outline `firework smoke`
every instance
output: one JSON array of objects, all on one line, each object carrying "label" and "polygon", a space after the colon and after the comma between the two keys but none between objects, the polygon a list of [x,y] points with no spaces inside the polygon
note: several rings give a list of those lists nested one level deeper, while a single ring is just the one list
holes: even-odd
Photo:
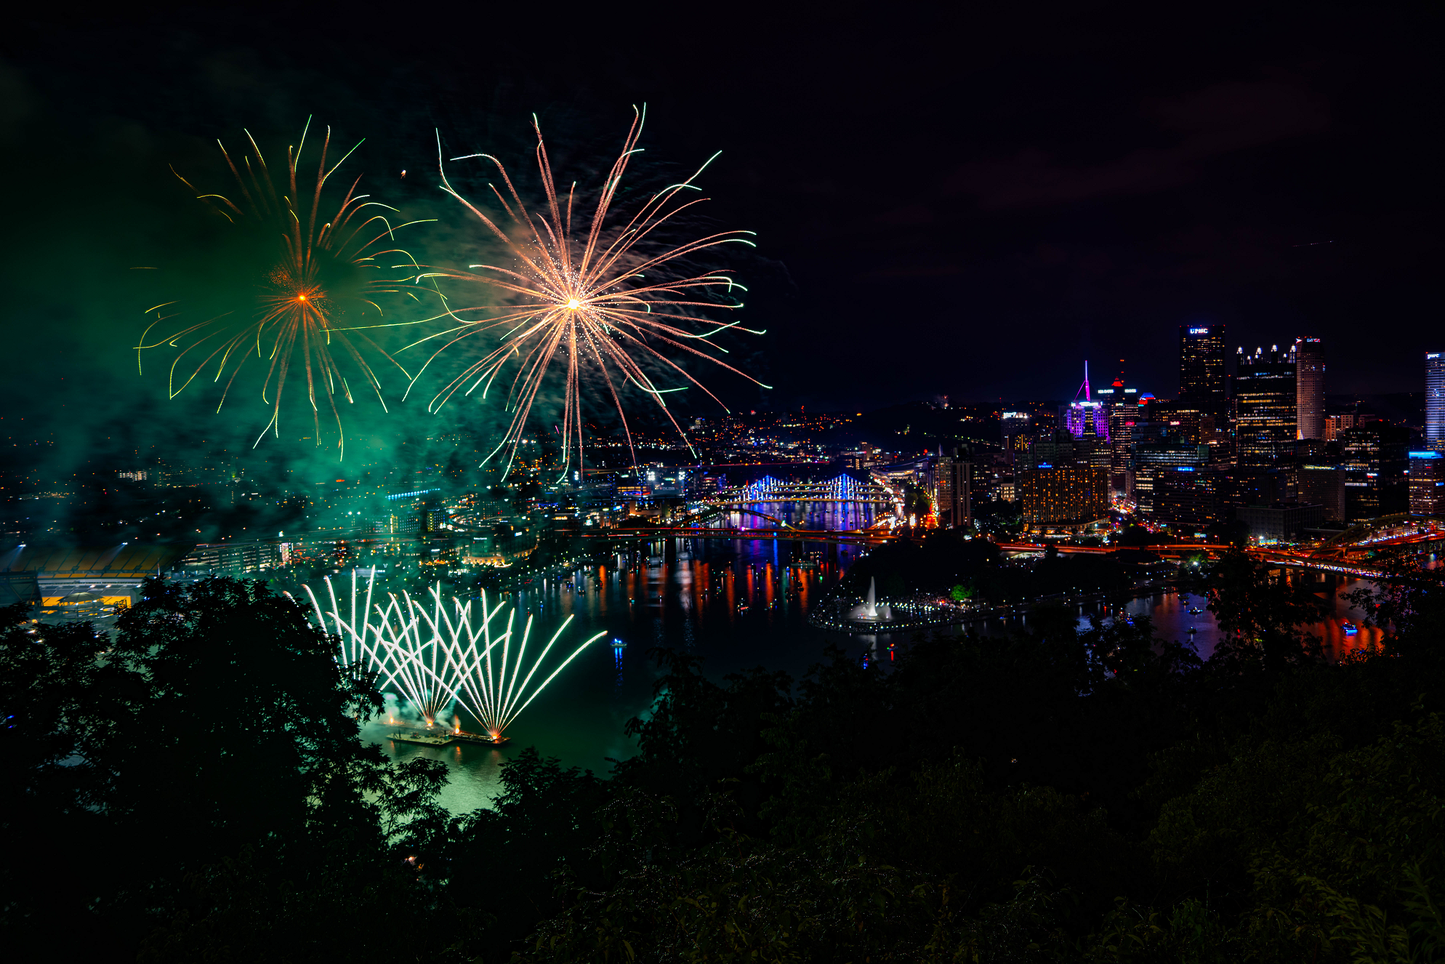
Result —
[{"label": "firework smoke", "polygon": [[[222,144],[220,148],[237,186],[234,197],[197,191],[197,197],[235,225],[260,230],[273,258],[252,280],[258,293],[230,310],[199,321],[185,322],[177,301],[147,309],[156,316],[137,344],[138,365],[142,352],[166,347],[180,349],[171,362],[168,389],[172,399],[202,374],[214,371],[213,382],[223,383],[218,412],[247,361],[254,356],[268,365],[260,396],[271,408],[270,420],[256,442],[269,431],[278,434],[284,390],[293,365],[303,366],[317,443],[321,445],[321,396],[335,421],[339,447],[344,455],[344,434],[337,396],[352,404],[355,398],[339,361],[348,361],[386,408],[380,380],[363,353],[363,348],[394,366],[409,380],[409,373],[362,330],[388,326],[377,298],[402,293],[415,298],[412,282],[418,273],[414,259],[400,248],[377,249],[380,242],[394,240],[394,228],[383,213],[397,210],[357,193],[358,176],[329,217],[322,216],[323,192],[329,179],[356,147],[327,168],[331,134],[328,127],[316,162],[314,186],[300,171],[309,119],[298,146],[288,149],[279,191],[266,160],[248,131],[246,137],[251,149],[238,166]],[[376,259],[407,261],[405,275],[396,277]]]}]

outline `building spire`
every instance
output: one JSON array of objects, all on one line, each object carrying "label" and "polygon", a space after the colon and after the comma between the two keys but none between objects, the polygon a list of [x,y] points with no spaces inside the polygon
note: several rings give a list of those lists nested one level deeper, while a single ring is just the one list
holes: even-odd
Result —
[{"label": "building spire", "polygon": [[[1085,397],[1085,401],[1091,401],[1088,371],[1088,363],[1086,359],[1084,363],[1084,380],[1080,390]],[[1078,393],[1076,393],[1075,400],[1076,402]]]}]

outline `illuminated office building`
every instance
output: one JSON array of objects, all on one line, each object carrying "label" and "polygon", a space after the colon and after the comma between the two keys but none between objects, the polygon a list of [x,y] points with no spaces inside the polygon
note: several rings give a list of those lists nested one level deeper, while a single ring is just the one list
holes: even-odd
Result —
[{"label": "illuminated office building", "polygon": [[1058,430],[1046,437],[1040,437],[1032,441],[1027,453],[1021,461],[1027,468],[1033,468],[1042,464],[1059,465],[1085,464],[1089,463],[1090,447],[1085,445],[1083,440],[1076,440],[1068,431]]},{"label": "illuminated office building", "polygon": [[1340,466],[1323,464],[1307,464],[1300,466],[1298,487],[1299,499],[1304,502],[1318,504],[1324,507],[1324,518],[1329,521],[1342,521],[1346,519],[1345,472]]},{"label": "illuminated office building", "polygon": [[1342,461],[1345,472],[1346,517],[1348,522],[1358,522],[1409,511],[1408,460],[1408,429],[1376,422],[1347,430],[1342,437]]},{"label": "illuminated office building", "polygon": [[1078,464],[1085,464],[1095,468],[1101,468],[1107,472],[1111,471],[1112,457],[1112,450],[1109,442],[1098,436],[1087,434],[1075,443],[1075,450],[1074,461]]},{"label": "illuminated office building", "polygon": [[1132,455],[1133,485],[1133,497],[1140,512],[1152,516],[1157,509],[1154,494],[1154,481],[1159,474],[1176,467],[1200,468],[1208,462],[1208,446],[1192,445],[1176,440],[1135,443]]},{"label": "illuminated office building", "polygon": [[1180,390],[1178,400],[1182,406],[1204,413],[1222,416],[1226,411],[1225,326],[1220,324],[1201,326],[1180,326]]},{"label": "illuminated office building", "polygon": [[972,462],[952,457],[939,457],[933,467],[934,492],[937,509],[941,517],[939,521],[944,526],[959,527],[967,525],[971,520],[971,486]]},{"label": "illuminated office building", "polygon": [[1358,418],[1354,412],[1333,415],[1329,415],[1324,418],[1324,440],[1328,442],[1339,440],[1344,431],[1354,427]]},{"label": "illuminated office building", "polygon": [[1239,349],[1234,387],[1236,445],[1240,464],[1266,464],[1280,457],[1293,454],[1297,435],[1297,416],[1296,360],[1292,347],[1282,351],[1276,345],[1267,353],[1258,348],[1252,356]]},{"label": "illuminated office building", "polygon": [[1194,465],[1175,465],[1156,471],[1152,477],[1153,518],[1157,522],[1199,532],[1220,521],[1226,507],[1220,498],[1220,490],[1225,480],[1221,473]]},{"label": "illuminated office building", "polygon": [[[1180,402],[1152,401],[1140,412],[1146,424],[1143,430],[1137,434],[1172,438],[1192,444],[1208,444],[1207,436],[1213,432],[1214,417],[1187,406]],[[1201,427],[1203,423],[1208,423],[1210,431],[1206,432]]]},{"label": "illuminated office building", "polygon": [[1064,523],[1089,523],[1106,517],[1109,509],[1108,470],[1084,465],[1054,465],[1043,464],[1020,473],[1017,482],[1022,520],[1030,529]]},{"label": "illuminated office building", "polygon": [[1431,352],[1426,355],[1427,370],[1426,377],[1426,448],[1439,452],[1445,452],[1445,352]]},{"label": "illuminated office building", "polygon": [[1325,400],[1324,383],[1325,368],[1322,341],[1316,337],[1301,337],[1295,341],[1297,439],[1325,439],[1324,404]]},{"label": "illuminated office building", "polygon": [[1139,389],[1125,387],[1122,372],[1109,388],[1098,390],[1094,393],[1104,405],[1108,421],[1108,437],[1110,449],[1110,489],[1119,496],[1128,497],[1132,488],[1129,461],[1134,426],[1140,416]]},{"label": "illuminated office building", "polygon": [[1076,401],[1070,405],[1067,414],[1067,424],[1069,432],[1077,438],[1081,438],[1087,435],[1093,435],[1107,441],[1109,437],[1109,423],[1107,410],[1102,402],[1094,400],[1080,402]]},{"label": "illuminated office building", "polygon": [[1409,451],[1409,510],[1411,514],[1441,517],[1445,515],[1445,456],[1437,450]]},{"label": "illuminated office building", "polygon": [[1005,451],[1012,462],[1015,453],[1027,451],[1035,430],[1034,418],[1031,413],[1023,411],[1003,411],[1000,417],[1002,440]]},{"label": "illuminated office building", "polygon": [[[1074,400],[1064,413],[1068,431],[1076,438],[1081,438],[1087,435],[1095,435],[1107,441],[1109,437],[1108,413],[1103,403],[1093,399],[1090,387],[1087,360],[1084,364],[1084,380]],[[1079,393],[1084,396],[1081,401],[1078,397]]]}]

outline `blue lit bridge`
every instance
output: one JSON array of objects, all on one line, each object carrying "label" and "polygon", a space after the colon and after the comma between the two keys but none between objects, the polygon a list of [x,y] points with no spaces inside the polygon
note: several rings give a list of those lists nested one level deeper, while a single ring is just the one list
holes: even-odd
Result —
[{"label": "blue lit bridge", "polygon": [[768,474],[746,485],[722,489],[716,494],[700,500],[702,504],[715,507],[728,506],[744,507],[764,503],[784,503],[891,506],[899,500],[893,490],[873,479],[861,481],[843,472],[831,479],[815,481],[780,479]]}]

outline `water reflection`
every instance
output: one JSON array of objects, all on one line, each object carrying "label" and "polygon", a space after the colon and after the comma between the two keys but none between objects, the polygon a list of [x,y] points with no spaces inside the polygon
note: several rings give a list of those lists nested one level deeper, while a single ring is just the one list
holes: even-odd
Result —
[{"label": "water reflection", "polygon": [[[824,633],[805,624],[810,603],[835,585],[860,550],[845,546],[767,540],[670,538],[637,542],[605,562],[550,574],[490,604],[505,600],[537,621],[532,633],[552,633],[569,615],[575,619],[568,635],[584,638],[603,630],[608,634],[560,673],[508,731],[514,746],[503,752],[475,746],[423,747],[386,740],[387,727],[368,727],[365,736],[398,760],[420,755],[446,762],[454,772],[442,802],[455,813],[487,804],[499,790],[497,777],[502,756],[529,744],[567,764],[607,773],[611,759],[624,759],[636,749],[622,731],[626,720],[647,710],[658,671],[648,651],[662,646],[701,657],[713,677],[755,668],[783,669],[798,677],[820,659],[829,640],[857,649],[848,636]],[[463,714],[462,728],[476,729]]]},{"label": "water reflection", "polygon": [[[1319,639],[1326,657],[1336,660],[1347,654],[1378,644],[1383,636],[1381,629],[1363,626],[1366,614],[1343,599],[1340,595],[1371,585],[1365,581],[1330,573],[1320,579],[1307,573],[1291,573],[1292,579],[1306,578],[1318,596],[1327,601],[1330,607],[1324,620],[1306,627],[1305,631]],[[1152,618],[1157,636],[1182,642],[1192,640],[1201,658],[1208,659],[1223,636],[1212,614],[1206,609],[1203,597],[1172,593],[1161,593],[1154,596],[1134,600],[1125,609],[1132,615],[1148,614]],[[1353,635],[1345,630],[1347,622],[1358,629]]]},{"label": "water reflection", "polygon": [[441,747],[433,747],[404,743],[388,739],[388,734],[395,730],[394,726],[372,723],[363,728],[363,739],[380,745],[388,757],[398,761],[405,761],[417,757],[438,760],[448,765],[452,775],[439,795],[439,803],[453,814],[462,814],[489,805],[500,790],[499,778],[501,765],[508,753],[487,747],[457,744]]},{"label": "water reflection", "polygon": [[[808,609],[837,583],[860,553],[853,546],[768,540],[671,538],[636,542],[603,562],[543,577],[506,599],[538,620],[533,632],[552,633],[568,615],[576,618],[569,632],[582,639],[603,630],[608,634],[560,674],[510,729],[514,747],[503,752],[476,746],[433,748],[391,743],[384,727],[369,727],[366,735],[398,760],[421,755],[445,761],[454,771],[442,802],[455,813],[486,804],[498,792],[497,776],[502,758],[529,744],[569,765],[606,773],[612,759],[623,759],[635,752],[634,742],[622,733],[626,720],[647,711],[659,673],[648,651],[662,646],[700,657],[713,678],[758,667],[786,671],[798,678],[821,659],[829,643],[870,662],[888,663],[911,635],[850,636],[807,625]],[[1130,601],[1126,614],[1152,616],[1158,636],[1193,643],[1203,659],[1211,655],[1221,635],[1202,598],[1162,592]],[[1379,631],[1362,628],[1352,637],[1343,630],[1343,619],[1361,626],[1364,614],[1337,597],[1365,583],[1330,574],[1315,587],[1334,601],[1331,618],[1311,628],[1334,659],[1379,640]],[[1028,625],[1026,614],[976,624],[985,634]],[[1100,607],[1089,603],[1076,608],[1081,628]]]},{"label": "water reflection", "polygon": [[[1384,639],[1381,629],[1364,626],[1366,614],[1340,597],[1355,590],[1372,586],[1370,582],[1332,573],[1318,574],[1291,572],[1290,579],[1306,579],[1312,588],[1330,607],[1324,620],[1304,627],[1305,631],[1319,639],[1326,659],[1337,660],[1348,654],[1376,646]],[[1202,595],[1161,591],[1129,600],[1123,610],[1126,617],[1149,616],[1157,638],[1193,644],[1201,659],[1209,659],[1224,636]],[[980,621],[972,626],[988,635],[1028,626],[1027,612],[1005,617]],[[1097,602],[1075,603],[1079,629],[1088,629],[1092,618],[1110,617],[1106,604]]]}]

